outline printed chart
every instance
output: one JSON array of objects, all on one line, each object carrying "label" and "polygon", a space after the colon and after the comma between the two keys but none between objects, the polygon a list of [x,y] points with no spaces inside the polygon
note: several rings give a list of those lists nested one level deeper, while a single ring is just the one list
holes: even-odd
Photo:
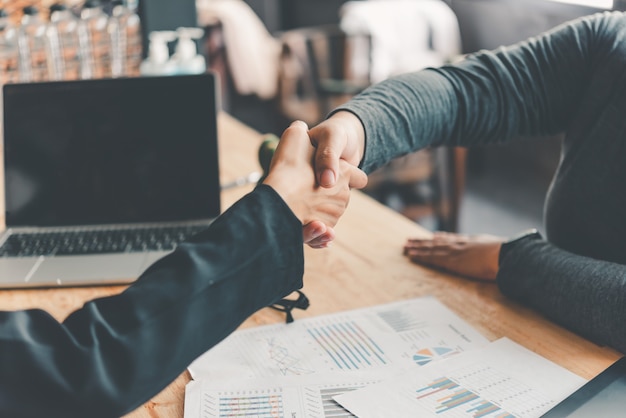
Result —
[{"label": "printed chart", "polygon": [[459,351],[455,349],[448,347],[432,347],[430,348],[424,348],[419,350],[413,355],[413,359],[416,364],[422,366],[427,364],[433,361],[438,359],[447,357],[459,353]]},{"label": "printed chart", "polygon": [[389,362],[384,351],[371,335],[370,335],[354,320],[346,321],[322,323],[320,325],[311,327],[306,327],[306,331],[310,336],[329,357],[337,368],[344,370],[354,370],[377,366],[383,366]]},{"label": "printed chart", "polygon": [[355,416],[336,402],[335,398],[396,375],[407,369],[418,369],[464,351],[482,347],[489,342],[459,317],[434,298],[427,297],[381,305],[374,307],[297,320],[293,323],[264,326],[235,332],[221,343],[200,357],[189,368],[194,382],[186,387],[185,418],[213,418],[237,416],[258,417],[299,417],[316,418],[325,417],[342,418]]},{"label": "printed chart", "polygon": [[[332,384],[322,383],[320,379],[307,385],[300,384],[297,378],[281,378],[280,386],[269,386],[267,382],[260,380],[252,380],[244,382],[236,389],[228,390],[217,389],[220,383],[203,383],[201,388],[195,387],[200,391],[201,400],[199,408],[200,414],[196,415],[186,406],[191,397],[186,396],[185,417],[218,418],[244,417],[251,418],[290,418],[294,417],[311,418],[354,418],[355,416],[344,408],[333,399],[335,396],[359,389],[377,381],[341,381]],[[339,376],[328,376],[326,380],[337,380]]]},{"label": "printed chart", "polygon": [[336,396],[335,400],[352,413],[362,418],[386,416],[403,417],[427,416],[449,418],[533,418],[538,417],[582,385],[585,380],[507,339],[500,339],[480,349],[461,353],[444,361],[432,363],[398,377],[348,393]]},{"label": "printed chart", "polygon": [[271,393],[251,395],[231,394],[225,394],[220,394],[216,397],[207,397],[205,404],[205,416],[228,417],[245,417],[268,418],[283,418],[284,412],[282,397],[281,393]]},{"label": "printed chart", "polygon": [[194,379],[209,375],[213,378],[227,379],[237,377],[257,378],[261,377],[306,376],[320,373],[340,371],[349,372],[397,367],[403,368],[424,365],[469,349],[484,346],[488,341],[465,322],[434,298],[420,298],[362,309],[298,320],[293,323],[265,326],[235,332],[192,364],[189,369]]},{"label": "printed chart", "polygon": [[[500,407],[498,402],[491,400],[487,400],[480,396],[477,391],[473,391],[461,385],[455,380],[445,376],[430,382],[426,385],[415,390],[417,402],[427,410],[438,415],[453,417],[468,417],[477,418],[481,417],[500,418],[511,418],[515,416]],[[516,388],[522,396],[526,395],[525,391],[529,391],[532,389],[527,387],[523,388]],[[498,385],[502,383],[489,381],[491,382],[484,382],[491,385]],[[499,390],[507,390],[501,387]],[[544,400],[544,402],[549,402],[549,400]],[[539,404],[543,403],[540,399]]]}]

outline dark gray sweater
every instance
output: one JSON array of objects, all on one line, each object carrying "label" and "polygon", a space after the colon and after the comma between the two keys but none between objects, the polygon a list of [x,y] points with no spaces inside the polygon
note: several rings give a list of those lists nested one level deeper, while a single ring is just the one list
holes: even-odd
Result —
[{"label": "dark gray sweater", "polygon": [[503,248],[497,282],[502,292],[509,297],[535,309],[556,322],[599,343],[626,352],[626,153],[626,14],[609,12],[577,20],[522,43],[506,48],[476,54],[459,64],[396,77],[372,87],[341,108],[355,113],[362,120],[366,133],[366,151],[362,166],[368,173],[396,156],[429,146],[448,145],[468,147],[506,141],[524,135],[565,133],[561,162],[548,193],[545,209],[547,241],[536,237],[524,239]]}]

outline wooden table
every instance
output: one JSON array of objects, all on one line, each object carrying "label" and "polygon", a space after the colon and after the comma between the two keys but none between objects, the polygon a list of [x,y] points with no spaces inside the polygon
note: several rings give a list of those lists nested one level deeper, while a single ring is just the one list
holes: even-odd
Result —
[{"label": "wooden table", "polygon": [[[598,346],[548,321],[537,314],[503,297],[493,284],[474,282],[412,264],[401,253],[406,238],[428,234],[424,229],[359,192],[354,192],[348,209],[336,228],[337,238],[329,249],[315,251],[305,246],[305,292],[312,302],[308,310],[295,312],[296,319],[428,295],[436,297],[490,340],[505,336],[585,378],[592,378],[620,356],[616,351]],[[60,321],[91,298],[120,293],[122,286],[66,289],[0,291],[0,310],[8,310],[38,307],[46,310]],[[261,135],[225,114],[220,114],[219,119],[220,172],[223,184],[259,169],[256,152],[262,139]],[[185,372],[162,392],[126,417],[174,418],[183,416],[185,386],[189,379],[189,373]],[[241,328],[284,321],[284,315],[270,309],[263,309],[246,321]],[[228,190],[223,193],[222,207],[226,208],[253,187],[249,185]]]}]

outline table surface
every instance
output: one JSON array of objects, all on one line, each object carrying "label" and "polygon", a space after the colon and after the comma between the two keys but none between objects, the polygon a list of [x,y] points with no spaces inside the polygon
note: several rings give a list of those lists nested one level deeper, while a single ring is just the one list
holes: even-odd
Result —
[{"label": "table surface", "polygon": [[[424,296],[434,296],[490,340],[506,337],[589,380],[621,355],[616,351],[596,345],[550,322],[534,312],[503,297],[494,284],[467,280],[413,264],[401,254],[406,238],[428,235],[428,231],[359,192],[353,192],[348,209],[335,229],[337,237],[330,248],[316,251],[305,246],[305,263],[304,290],[312,303],[308,310],[295,312],[296,319]],[[88,300],[121,292],[124,286],[82,288],[9,290],[0,290],[0,310],[12,310],[38,307],[46,310],[60,321]],[[218,118],[221,183],[226,183],[260,169],[257,159],[257,151],[263,136],[223,112]],[[126,417],[174,418],[183,416],[185,386],[190,378],[186,370],[163,391]],[[285,321],[283,314],[270,309],[263,309],[252,316],[242,324],[243,328]],[[226,208],[253,188],[252,184],[225,190],[222,195],[222,208]]]}]

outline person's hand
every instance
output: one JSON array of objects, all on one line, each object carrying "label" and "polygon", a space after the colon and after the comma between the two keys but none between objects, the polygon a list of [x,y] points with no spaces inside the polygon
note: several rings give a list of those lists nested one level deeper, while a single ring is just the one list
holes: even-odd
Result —
[{"label": "person's hand", "polygon": [[413,262],[439,268],[471,278],[480,280],[495,281],[498,270],[498,259],[501,246],[505,239],[500,237],[485,234],[479,235],[466,235],[442,232],[435,232],[432,238],[418,239],[409,239],[404,247],[404,254]]},{"label": "person's hand", "polygon": [[319,221],[313,221],[303,227],[303,242],[313,248],[319,249],[326,248],[331,245],[332,242],[335,238],[335,233],[333,228]]},{"label": "person's hand", "polygon": [[315,164],[316,178],[319,185],[323,187],[333,187],[339,176],[340,160],[344,160],[357,168],[363,156],[365,136],[364,130],[360,120],[352,113],[345,111],[339,111],[323,122],[310,129],[309,134],[312,144],[316,147],[315,158]]},{"label": "person's hand", "polygon": [[308,133],[308,127],[304,122],[296,121],[289,126],[284,132],[274,154],[268,175],[263,182],[274,188],[305,226],[303,232],[305,242],[314,247],[324,247],[335,237],[332,229],[346,209],[350,195],[350,188],[362,188],[367,184],[367,178],[364,172],[342,160],[338,165],[338,175],[334,186],[324,188],[317,186],[313,165],[315,149],[311,144]]}]

